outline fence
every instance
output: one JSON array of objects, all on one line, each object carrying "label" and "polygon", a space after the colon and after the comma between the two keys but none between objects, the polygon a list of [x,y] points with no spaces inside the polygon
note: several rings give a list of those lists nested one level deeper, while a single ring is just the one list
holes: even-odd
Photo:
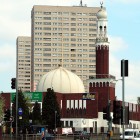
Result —
[{"label": "fence", "polygon": [[[12,135],[9,135],[6,134],[2,136],[2,140],[42,140],[42,139],[41,135],[33,134],[18,135],[17,139],[14,135],[10,136]],[[64,135],[66,136],[62,135],[58,135],[54,137],[47,137],[47,139],[45,140],[74,140],[74,135]],[[105,133],[101,134],[91,134],[90,136],[90,140],[108,140],[107,134],[103,134]],[[113,140],[119,140],[119,134],[117,135],[115,135],[110,138]]]}]

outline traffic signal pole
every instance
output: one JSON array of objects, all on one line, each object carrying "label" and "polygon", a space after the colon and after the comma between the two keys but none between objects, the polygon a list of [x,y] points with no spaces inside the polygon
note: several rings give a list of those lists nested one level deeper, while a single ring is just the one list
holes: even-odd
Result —
[{"label": "traffic signal pole", "polygon": [[125,102],[124,96],[125,98],[124,93],[125,95],[125,89],[124,91],[125,87],[124,88],[125,84],[125,61],[123,58],[122,63],[122,101],[123,115],[123,119],[122,117],[123,121],[122,119],[123,125],[122,123],[123,127],[122,129],[123,133],[123,140],[125,140],[124,135],[125,127],[124,129],[125,121],[125,104],[124,100]]},{"label": "traffic signal pole", "polygon": [[16,138],[17,140],[18,132],[18,80],[16,78]]}]

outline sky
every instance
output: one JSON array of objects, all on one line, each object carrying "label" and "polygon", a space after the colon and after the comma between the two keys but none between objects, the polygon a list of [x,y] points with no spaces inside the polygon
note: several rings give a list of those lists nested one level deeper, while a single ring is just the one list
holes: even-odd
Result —
[{"label": "sky", "polygon": [[[108,14],[108,34],[110,45],[110,52],[109,56],[110,58],[109,62],[110,66],[110,74],[116,76],[116,79],[121,79],[120,70],[121,60],[124,59],[129,61],[129,76],[125,78],[124,88],[125,94],[124,94],[126,103],[127,102],[137,103],[137,97],[140,97],[140,26],[139,28],[140,22],[140,10],[139,6],[140,4],[140,0],[82,0],[83,4],[85,4],[89,7],[100,7],[100,2],[104,2],[103,6],[107,8],[106,9]],[[0,81],[0,92],[11,92],[15,91],[11,89],[11,78],[16,77],[16,38],[19,36],[31,36],[31,10],[34,5],[41,5],[64,6],[77,6],[80,4],[80,0],[25,0],[21,1],[17,0],[5,0],[1,1],[0,8],[0,17],[1,21],[0,26]],[[118,80],[116,83],[116,93],[117,99],[122,100],[122,80]]]}]

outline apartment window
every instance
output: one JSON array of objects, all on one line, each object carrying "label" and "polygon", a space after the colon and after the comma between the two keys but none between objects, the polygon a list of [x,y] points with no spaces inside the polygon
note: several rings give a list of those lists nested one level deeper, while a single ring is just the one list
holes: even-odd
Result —
[{"label": "apartment window", "polygon": [[82,23],[79,23],[76,25],[81,26],[82,26]]},{"label": "apartment window", "polygon": [[87,57],[88,55],[87,54],[83,54],[83,57]]},{"label": "apartment window", "polygon": [[51,62],[51,59],[43,59],[43,62]]},{"label": "apartment window", "polygon": [[51,12],[44,12],[43,14],[47,15],[51,15]]},{"label": "apartment window", "polygon": [[66,47],[68,47],[70,45],[66,43],[62,44]]},{"label": "apartment window", "polygon": [[64,21],[69,20],[69,18],[65,18],[64,16],[63,20],[66,20]]},{"label": "apartment window", "polygon": [[65,59],[62,61],[66,62],[69,62],[69,59]]},{"label": "apartment window", "polygon": [[69,26],[69,23],[63,23],[64,26]]},{"label": "apartment window", "polygon": [[88,61],[84,59],[83,62],[85,63],[89,62]]},{"label": "apartment window", "polygon": [[96,24],[90,23],[89,22],[89,26],[96,26]]},{"label": "apartment window", "polygon": [[83,52],[87,52],[88,50],[87,49],[83,49]]},{"label": "apartment window", "polygon": [[76,18],[71,18],[71,21],[76,21]]},{"label": "apartment window", "polygon": [[44,20],[51,20],[51,17],[44,17]]},{"label": "apartment window", "polygon": [[89,47],[95,47],[95,44],[89,44]]},{"label": "apartment window", "polygon": [[52,20],[57,20],[57,17],[52,17]]},{"label": "apartment window", "polygon": [[49,36],[51,36],[51,33],[44,33],[44,35]]},{"label": "apartment window", "polygon": [[76,38],[71,38],[71,41],[76,41]]},{"label": "apartment window", "polygon": [[42,28],[45,30],[51,30],[51,28],[47,27]]},{"label": "apartment window", "polygon": [[89,18],[89,21],[94,21],[94,18]]},{"label": "apartment window", "polygon": [[95,54],[89,54],[89,57],[95,57]]},{"label": "apartment window", "polygon": [[69,57],[69,54],[63,54],[64,57]]},{"label": "apartment window", "polygon": [[43,64],[43,67],[51,67],[51,64]]},{"label": "apartment window", "polygon": [[63,38],[63,41],[69,41],[69,38]]},{"label": "apartment window", "polygon": [[51,22],[45,22],[42,24],[47,25],[51,25]]},{"label": "apartment window", "polygon": [[89,19],[87,18],[83,18],[84,21],[87,21]]},{"label": "apartment window", "polygon": [[62,18],[60,17],[58,17],[58,20],[62,20]]},{"label": "apartment window", "polygon": [[63,12],[63,15],[69,15],[69,12]]},{"label": "apartment window", "polygon": [[97,14],[93,13],[89,13],[89,16],[95,16]]},{"label": "apartment window", "polygon": [[71,28],[71,31],[76,31],[76,28]]},{"label": "apartment window", "polygon": [[71,57],[76,57],[76,54],[71,54]]},{"label": "apartment window", "polygon": [[83,28],[83,31],[87,31],[87,28]]},{"label": "apartment window", "polygon": [[71,44],[71,47],[76,47],[76,44]]},{"label": "apartment window", "polygon": [[89,42],[95,42],[95,39],[89,39]]},{"label": "apartment window", "polygon": [[89,60],[90,64],[91,63],[95,62],[95,60]]},{"label": "apartment window", "polygon": [[52,12],[52,15],[57,15],[57,12]]},{"label": "apartment window", "polygon": [[51,56],[51,54],[49,53],[44,53],[43,56]]},{"label": "apartment window", "polygon": [[64,36],[69,36],[69,33],[64,33]]},{"label": "apartment window", "polygon": [[62,26],[62,23],[58,23],[58,26]]},{"label": "apartment window", "polygon": [[75,16],[77,14],[75,13],[71,13],[72,16]]},{"label": "apartment window", "polygon": [[62,12],[58,12],[58,15],[62,15]]},{"label": "apartment window", "polygon": [[82,13],[77,13],[77,15],[82,15]]},{"label": "apartment window", "polygon": [[96,37],[96,34],[89,34],[90,37]]},{"label": "apartment window", "polygon": [[64,31],[69,31],[69,28],[63,28]]},{"label": "apartment window", "polygon": [[51,43],[43,43],[43,46],[51,46]]},{"label": "apartment window", "polygon": [[89,49],[89,52],[95,52],[95,49]]},{"label": "apartment window", "polygon": [[95,68],[95,65],[89,65],[89,68]]},{"label": "apartment window", "polygon": [[75,33],[71,33],[71,36],[76,36],[76,34]]},{"label": "apartment window", "polygon": [[96,29],[90,28],[89,27],[89,31],[96,31]]},{"label": "apartment window", "polygon": [[71,26],[76,26],[76,23],[71,23]]},{"label": "apartment window", "polygon": [[33,55],[38,56],[42,56],[42,53],[36,53]]},{"label": "apartment window", "polygon": [[95,73],[95,70],[89,70],[89,73]]},{"label": "apartment window", "polygon": [[44,48],[43,51],[51,51],[51,48]]},{"label": "apartment window", "polygon": [[83,23],[83,26],[87,26],[87,23]]}]

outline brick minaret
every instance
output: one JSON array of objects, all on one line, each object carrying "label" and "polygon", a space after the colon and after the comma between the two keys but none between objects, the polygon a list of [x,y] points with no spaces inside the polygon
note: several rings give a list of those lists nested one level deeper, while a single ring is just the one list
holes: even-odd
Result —
[{"label": "brick minaret", "polygon": [[101,7],[101,8],[97,14],[97,30],[96,47],[96,77],[93,79],[89,79],[89,91],[92,92],[96,92],[98,95],[98,111],[101,112],[103,111],[103,107],[105,107],[108,103],[109,100],[113,101],[115,98],[115,84],[113,84],[113,79],[114,81],[115,77],[110,75],[109,72],[109,44],[107,34],[107,13],[105,9],[105,8],[102,7],[102,4]]}]

